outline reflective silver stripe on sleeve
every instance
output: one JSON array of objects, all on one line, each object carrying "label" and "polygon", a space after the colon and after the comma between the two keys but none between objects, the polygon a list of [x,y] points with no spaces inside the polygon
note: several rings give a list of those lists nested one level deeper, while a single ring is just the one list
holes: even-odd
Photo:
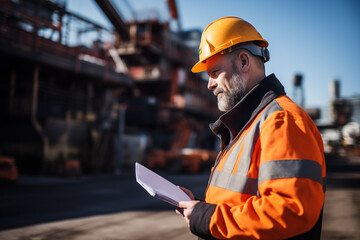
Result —
[{"label": "reflective silver stripe on sleeve", "polygon": [[325,192],[325,181],[322,177],[322,169],[321,165],[317,162],[311,160],[301,159],[296,160],[279,160],[269,161],[261,164],[259,170],[259,184],[267,180],[273,179],[288,178],[308,178],[320,183],[323,187]]},{"label": "reflective silver stripe on sleeve", "polygon": [[213,176],[213,180],[211,184],[212,185],[221,188],[240,193],[253,195],[257,195],[257,193],[258,179],[250,178],[249,179],[246,175],[234,174],[228,173],[220,171],[215,171]]}]

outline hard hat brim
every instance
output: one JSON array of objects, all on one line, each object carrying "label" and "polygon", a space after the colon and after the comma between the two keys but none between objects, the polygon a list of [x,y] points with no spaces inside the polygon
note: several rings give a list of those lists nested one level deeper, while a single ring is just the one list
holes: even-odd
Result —
[{"label": "hard hat brim", "polygon": [[200,61],[194,65],[191,70],[193,73],[198,73],[206,70],[206,63],[205,63],[201,61]]},{"label": "hard hat brim", "polygon": [[219,53],[223,50],[221,49],[218,50],[213,52],[205,58],[203,60],[199,61],[192,67],[191,71],[194,73],[198,73],[206,70],[207,63],[206,65],[206,62],[205,64],[206,60]]}]

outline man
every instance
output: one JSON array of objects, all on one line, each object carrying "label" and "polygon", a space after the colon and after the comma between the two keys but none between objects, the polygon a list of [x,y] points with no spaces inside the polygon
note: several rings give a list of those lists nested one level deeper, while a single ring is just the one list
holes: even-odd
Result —
[{"label": "man", "polygon": [[180,202],[180,208],[177,212],[183,215],[193,234],[205,239],[320,239],[322,214],[325,195],[325,178],[326,174],[322,140],[316,127],[308,115],[290,99],[286,95],[283,87],[274,74],[265,77],[264,62],[269,61],[268,43],[256,30],[252,25],[242,19],[234,17],[225,17],[212,22],[203,32],[199,50],[199,62],[192,67],[193,72],[207,71],[209,78],[208,88],[217,96],[218,108],[225,113],[214,123],[210,125],[211,129],[221,140],[221,151],[212,170],[204,201],[197,201],[189,190],[183,189],[193,200]]}]

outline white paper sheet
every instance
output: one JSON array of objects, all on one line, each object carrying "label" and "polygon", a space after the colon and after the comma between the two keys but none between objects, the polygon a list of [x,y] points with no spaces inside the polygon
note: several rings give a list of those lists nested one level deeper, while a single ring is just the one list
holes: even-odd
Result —
[{"label": "white paper sheet", "polygon": [[142,165],[138,163],[135,163],[135,167],[136,179],[139,184],[152,196],[178,207],[178,203],[181,201],[191,201],[190,197],[183,191],[178,187],[164,178],[152,171]]}]

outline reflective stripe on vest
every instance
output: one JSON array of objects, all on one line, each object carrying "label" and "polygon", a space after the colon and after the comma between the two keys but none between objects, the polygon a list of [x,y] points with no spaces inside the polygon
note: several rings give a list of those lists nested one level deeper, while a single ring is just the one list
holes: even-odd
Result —
[{"label": "reflective stripe on vest", "polygon": [[272,179],[287,178],[308,178],[320,183],[323,187],[325,193],[325,187],[326,179],[321,177],[322,175],[322,168],[319,163],[312,160],[300,159],[292,160],[278,160],[266,162],[261,164],[259,170],[259,179],[258,181],[260,185],[264,181]]},{"label": "reflective stripe on vest", "polygon": [[[320,164],[314,161],[308,160],[290,160],[272,161],[266,162],[260,165],[259,174],[259,179],[247,177],[255,145],[258,140],[262,124],[270,115],[276,111],[283,110],[279,104],[274,99],[262,112],[259,117],[253,125],[249,132],[244,134],[237,142],[235,146],[231,149],[225,162],[222,171],[214,170],[210,185],[240,193],[254,195],[258,195],[258,185],[265,180],[283,178],[300,177],[309,178],[322,184],[325,192],[325,179],[321,179],[322,173],[322,169]],[[236,173],[232,174],[235,165],[238,157],[240,158],[239,165]],[[239,152],[243,144],[243,153],[239,156]]]}]

